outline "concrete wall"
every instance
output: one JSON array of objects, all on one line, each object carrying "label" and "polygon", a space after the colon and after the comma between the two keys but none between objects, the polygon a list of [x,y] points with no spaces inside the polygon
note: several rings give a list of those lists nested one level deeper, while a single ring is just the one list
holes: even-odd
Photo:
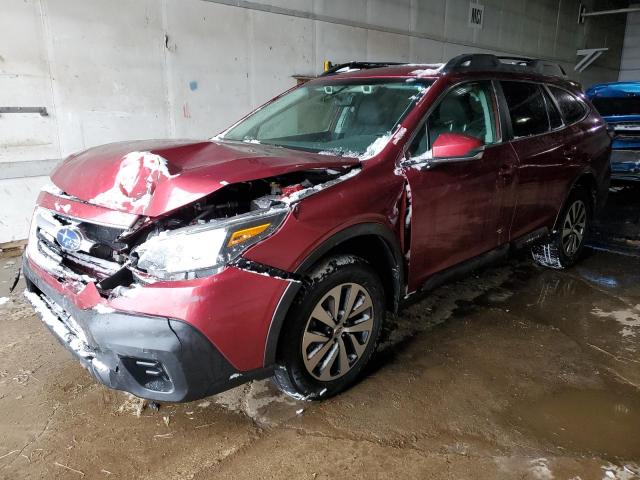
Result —
[{"label": "concrete wall", "polygon": [[[629,80],[640,81],[640,12],[632,12],[627,15],[627,20],[619,76],[619,81],[627,81]],[[630,6],[640,7],[640,4]]]},{"label": "concrete wall", "polygon": [[87,0],[3,0],[0,18],[0,106],[46,106],[50,116],[43,117],[36,114],[5,114],[0,116],[0,244],[27,236],[27,226],[37,191],[53,164],[68,154],[97,144],[126,139],[168,137],[209,137],[256,106],[294,84],[291,74],[318,74],[325,58],[337,62],[355,59],[418,62],[438,62],[464,52],[489,52],[543,57],[561,62],[571,71],[577,48],[607,47],[611,50],[579,78],[584,84],[617,79],[625,16],[589,18],[584,26],[577,23],[578,0],[484,0],[484,27],[481,31],[467,26],[469,0]]}]

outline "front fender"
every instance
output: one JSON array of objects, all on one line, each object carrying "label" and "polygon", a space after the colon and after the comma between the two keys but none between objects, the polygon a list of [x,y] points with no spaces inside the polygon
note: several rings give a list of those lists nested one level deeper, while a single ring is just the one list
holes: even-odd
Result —
[{"label": "front fender", "polygon": [[[314,265],[328,253],[346,241],[363,236],[376,236],[383,240],[386,250],[386,261],[392,267],[393,277],[393,300],[394,310],[397,310],[404,285],[404,269],[403,258],[398,240],[392,231],[384,225],[377,223],[361,223],[347,228],[333,235],[316,248],[299,264],[294,273],[304,278]],[[302,287],[302,282],[290,282],[282,296],[273,315],[265,346],[264,366],[269,366],[275,363],[278,343],[283,324],[294,300]]]}]

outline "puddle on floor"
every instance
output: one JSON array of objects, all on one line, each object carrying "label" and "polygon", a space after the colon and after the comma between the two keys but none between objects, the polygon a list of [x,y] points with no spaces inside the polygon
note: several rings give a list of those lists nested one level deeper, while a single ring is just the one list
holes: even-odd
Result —
[{"label": "puddle on floor", "polygon": [[530,431],[538,437],[562,449],[601,456],[613,460],[640,460],[640,397],[636,394],[622,394],[607,390],[592,390],[568,389],[545,397],[533,403],[521,403],[510,410],[509,415],[518,427]]}]

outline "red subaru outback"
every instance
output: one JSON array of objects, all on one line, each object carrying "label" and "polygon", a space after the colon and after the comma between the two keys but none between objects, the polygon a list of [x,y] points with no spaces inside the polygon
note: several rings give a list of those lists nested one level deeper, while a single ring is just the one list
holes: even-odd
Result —
[{"label": "red subaru outback", "polygon": [[443,65],[347,64],[270,101],[213,139],[201,141],[147,141],[110,144],[69,156],[52,174],[52,184],[39,195],[23,265],[27,296],[53,334],[105,385],[154,400],[187,401],[219,392],[253,379],[271,376],[282,390],[298,399],[331,396],[355,382],[374,352],[386,311],[396,311],[413,292],[424,291],[523,245],[531,248],[536,262],[563,269],[579,259],[592,216],[602,203],[608,188],[610,140],[604,122],[575,84],[564,79],[560,69],[538,60],[500,58],[490,55],[462,55]]}]

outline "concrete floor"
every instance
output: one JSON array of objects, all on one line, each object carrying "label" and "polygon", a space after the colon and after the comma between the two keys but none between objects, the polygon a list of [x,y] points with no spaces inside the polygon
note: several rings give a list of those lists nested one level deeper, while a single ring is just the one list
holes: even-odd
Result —
[{"label": "concrete floor", "polygon": [[[154,411],[137,400],[97,384],[52,337],[18,293],[10,296],[0,309],[0,478],[235,478],[421,478],[639,479],[640,473],[640,259],[603,252],[592,252],[576,267],[563,273],[535,267],[524,255],[440,289],[390,322],[390,329],[366,379],[337,398],[318,403],[294,401],[277,392],[268,381],[257,382],[191,404],[165,405]],[[4,296],[19,262],[13,259],[0,261],[0,297]]]},{"label": "concrete floor", "polygon": [[594,247],[631,255],[640,255],[640,186],[616,186],[610,191],[607,203],[591,230],[590,244]]}]

